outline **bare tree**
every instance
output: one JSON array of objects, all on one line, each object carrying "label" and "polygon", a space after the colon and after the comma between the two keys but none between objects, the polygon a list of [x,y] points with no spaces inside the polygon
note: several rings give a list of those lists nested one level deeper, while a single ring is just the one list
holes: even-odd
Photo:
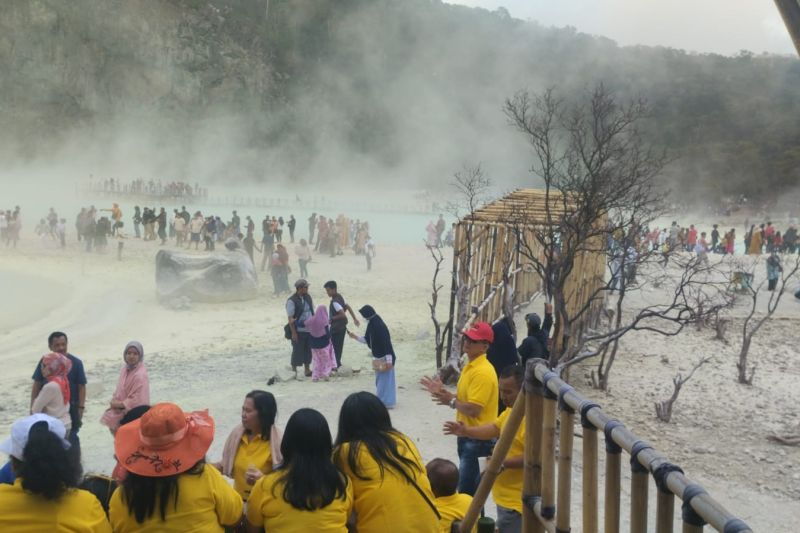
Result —
[{"label": "bare tree", "polygon": [[[591,357],[602,356],[598,386],[605,389],[620,339],[628,330],[645,329],[675,335],[686,324],[724,304],[721,300],[699,311],[693,304],[691,293],[697,283],[707,283],[704,265],[686,262],[684,272],[678,276],[671,303],[646,307],[630,319],[623,312],[625,293],[639,286],[628,278],[628,274],[654,262],[656,252],[641,243],[642,231],[665,211],[665,191],[656,180],[669,160],[665,153],[652,147],[638,128],[650,114],[646,102],[641,98],[622,104],[601,83],[581,101],[568,102],[549,89],[538,95],[521,92],[505,102],[505,112],[511,124],[527,137],[534,154],[532,170],[544,183],[545,198],[543,205],[531,206],[511,215],[507,222],[518,228],[520,250],[531,263],[541,279],[546,299],[553,302],[555,317],[550,365],[562,368]],[[608,257],[610,280],[595,280],[593,292],[577,305],[569,305],[569,285],[581,258],[587,254],[600,254]],[[593,322],[593,314],[612,293],[618,293],[612,323],[606,331],[596,331],[578,336],[578,326]],[[540,223],[533,224],[528,213],[536,213]],[[662,319],[667,327],[657,324]]]},{"label": "bare tree", "polygon": [[[453,334],[444,337],[450,341],[447,362],[440,373],[445,383],[457,375],[460,368],[461,348],[461,332],[469,320],[471,310],[468,307],[470,296],[475,289],[485,279],[471,279],[470,269],[455,268],[452,272],[451,291],[454,296],[451,300],[450,315],[454,315],[449,326]],[[457,218],[462,218],[473,214],[485,203],[489,200],[489,190],[492,182],[485,174],[480,164],[472,166],[466,166],[454,174],[452,185],[455,191],[455,200],[449,202],[447,210]],[[458,255],[460,264],[469,265],[473,258],[473,227],[467,223],[464,227],[465,234],[462,242],[455,243],[454,254]]]},{"label": "bare tree", "polygon": [[[742,326],[742,342],[737,363],[738,377],[738,382],[742,384],[751,385],[757,365],[748,366],[749,351],[753,338],[766,322],[771,319],[778,307],[789,281],[796,277],[800,269],[800,256],[792,255],[793,261],[788,265],[781,268],[780,278],[774,291],[769,291],[769,298],[766,303],[766,311],[758,313],[758,306],[761,290],[764,285],[764,281],[755,286],[751,283],[747,283],[743,288],[750,301],[750,308]],[[754,260],[749,266],[749,272],[743,272],[740,274],[750,274],[748,279],[753,279],[757,264]]]},{"label": "bare tree", "polygon": [[683,385],[691,379],[695,372],[697,370],[706,363],[713,359],[710,357],[705,357],[697,362],[689,373],[685,378],[679,372],[673,379],[673,393],[669,399],[655,403],[655,409],[657,418],[664,422],[670,422],[674,404],[678,398]]},{"label": "bare tree", "polygon": [[451,316],[446,323],[442,324],[437,315],[437,307],[439,298],[439,294],[443,286],[439,281],[439,276],[442,270],[442,266],[444,262],[444,256],[441,249],[436,246],[432,246],[426,243],[426,246],[430,253],[435,265],[434,271],[431,283],[431,299],[428,304],[430,309],[431,317],[434,327],[434,343],[437,369],[441,368],[443,364],[443,354],[445,349],[448,336],[452,327],[453,317]]}]

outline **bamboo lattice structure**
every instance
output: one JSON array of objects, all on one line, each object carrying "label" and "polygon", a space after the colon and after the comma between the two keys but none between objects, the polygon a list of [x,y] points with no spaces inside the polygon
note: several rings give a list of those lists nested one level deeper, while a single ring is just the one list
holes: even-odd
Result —
[{"label": "bamboo lattice structure", "polygon": [[[571,206],[559,192],[536,189],[519,189],[478,209],[458,222],[455,229],[450,318],[458,325],[457,316],[469,317],[463,328],[476,320],[492,323],[503,317],[505,302],[515,309],[525,304],[542,291],[541,275],[526,255],[536,257],[541,264],[545,263],[545,250],[536,237],[536,232],[546,228],[560,227],[563,217],[571,215]],[[574,317],[577,310],[582,308],[604,283],[606,264],[604,255],[600,253],[580,252],[575,256],[575,267],[564,289],[569,314]],[[572,326],[573,338],[578,338],[590,321],[596,317],[602,302],[598,297],[590,312],[582,314],[585,318]],[[460,283],[471,287],[467,297],[459,302],[458,291]],[[460,333],[455,327],[448,341],[448,354]]]},{"label": "bamboo lattice structure", "polygon": [[[620,422],[611,418],[597,404],[586,399],[549,369],[546,361],[533,359],[527,362],[524,387],[517,398],[471,504],[460,526],[461,533],[469,532],[479,515],[520,424],[526,424],[525,439],[522,532],[527,533],[568,533],[571,528],[571,500],[572,458],[575,423],[578,419],[583,429],[583,490],[578,504],[582,515],[582,532],[597,533],[599,525],[598,498],[598,430],[605,434],[606,454],[606,471],[604,493],[604,533],[620,532],[621,502],[621,462],[623,450],[630,458],[631,473],[630,528],[631,533],[642,533],[648,530],[648,474],[652,475],[657,492],[655,516],[655,533],[674,532],[675,496],[682,500],[681,511],[682,531],[686,533],[701,533],[706,524],[723,533],[752,533],[751,528],[712,498],[705,489],[688,478],[683,471],[630,431]],[[557,411],[562,423],[557,431],[555,422]],[[559,448],[554,447],[557,433]]]}]

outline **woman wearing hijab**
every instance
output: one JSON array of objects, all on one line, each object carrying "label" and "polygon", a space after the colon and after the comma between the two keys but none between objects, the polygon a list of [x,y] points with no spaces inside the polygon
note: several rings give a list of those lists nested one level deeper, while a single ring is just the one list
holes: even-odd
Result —
[{"label": "woman wearing hijab", "polygon": [[41,370],[46,382],[32,404],[31,414],[42,413],[58,419],[62,422],[68,431],[71,429],[71,419],[69,411],[70,401],[70,389],[67,376],[72,366],[71,361],[63,354],[51,352],[41,358]]},{"label": "woman wearing hijab", "polygon": [[205,456],[214,437],[215,423],[207,411],[184,412],[176,404],[162,403],[153,406],[140,418],[119,427],[115,435],[115,455],[128,474],[110,499],[109,519],[115,533],[164,533],[194,531],[224,533],[224,527],[240,524],[244,505],[241,497],[213,465],[206,464]]},{"label": "woman wearing hijab", "polygon": [[142,344],[137,341],[131,341],[124,347],[123,356],[125,364],[121,370],[116,389],[112,397],[109,407],[99,421],[109,429],[113,435],[116,431],[124,415],[132,408],[142,405],[150,405],[149,381],[147,371],[143,362],[144,354]]},{"label": "woman wearing hijab", "polygon": [[304,321],[301,325],[306,327],[310,335],[309,343],[311,348],[312,358],[312,381],[316,382],[320,379],[326,379],[330,376],[331,372],[337,368],[335,354],[331,340],[328,311],[326,305],[319,305],[312,316]]},{"label": "woman wearing hijab", "polygon": [[389,331],[381,317],[377,315],[373,307],[365,304],[359,311],[363,318],[367,320],[366,335],[360,336],[348,331],[348,335],[355,340],[367,345],[371,350],[373,358],[373,368],[376,374],[376,394],[387,408],[393,408],[396,404],[396,389],[395,368],[396,358]]}]

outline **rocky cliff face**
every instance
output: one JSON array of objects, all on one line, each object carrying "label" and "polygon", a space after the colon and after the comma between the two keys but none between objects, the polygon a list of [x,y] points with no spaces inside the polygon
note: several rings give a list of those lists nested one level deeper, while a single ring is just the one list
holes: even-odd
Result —
[{"label": "rocky cliff face", "polygon": [[153,0],[5,0],[0,18],[0,122],[13,126],[17,137],[48,129],[90,124],[100,119],[125,114],[146,114],[208,109],[229,104],[259,104],[264,102],[273,84],[270,68],[257,53],[246,50],[220,30],[225,20],[222,11],[207,4],[188,7],[187,3]]}]

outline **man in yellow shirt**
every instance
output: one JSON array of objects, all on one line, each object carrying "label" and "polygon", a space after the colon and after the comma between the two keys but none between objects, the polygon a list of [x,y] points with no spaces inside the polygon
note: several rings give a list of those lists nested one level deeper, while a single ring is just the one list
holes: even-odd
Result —
[{"label": "man in yellow shirt", "polygon": [[426,469],[433,493],[435,497],[434,502],[441,516],[440,521],[440,533],[450,533],[454,521],[463,519],[472,501],[472,497],[466,494],[457,493],[457,488],[459,477],[458,468],[453,462],[440,458],[435,458],[426,465]]},{"label": "man in yellow shirt", "polygon": [[[521,518],[522,508],[521,497],[523,482],[523,474],[525,423],[523,419],[513,441],[506,458],[502,464],[502,469],[495,481],[492,491],[493,498],[497,506],[498,515],[496,525],[500,533],[519,533],[521,529]],[[459,421],[445,423],[444,432],[448,434],[490,441],[499,437],[520,391],[524,377],[524,368],[520,365],[512,365],[502,370],[499,380],[500,395],[506,408],[493,422],[477,426],[467,426]]]},{"label": "man in yellow shirt", "polygon": [[[495,420],[498,409],[498,385],[496,372],[486,356],[486,351],[495,338],[491,325],[485,322],[477,322],[463,333],[463,350],[469,359],[467,364],[462,368],[455,393],[446,389],[438,378],[434,379],[424,378],[420,381],[433,396],[434,401],[456,410],[456,420],[466,427],[474,427],[491,423]],[[494,444],[493,440],[480,440],[465,436],[459,436],[457,442],[459,461],[459,492],[474,495],[478,485],[480,473],[478,458],[490,455]]]}]

